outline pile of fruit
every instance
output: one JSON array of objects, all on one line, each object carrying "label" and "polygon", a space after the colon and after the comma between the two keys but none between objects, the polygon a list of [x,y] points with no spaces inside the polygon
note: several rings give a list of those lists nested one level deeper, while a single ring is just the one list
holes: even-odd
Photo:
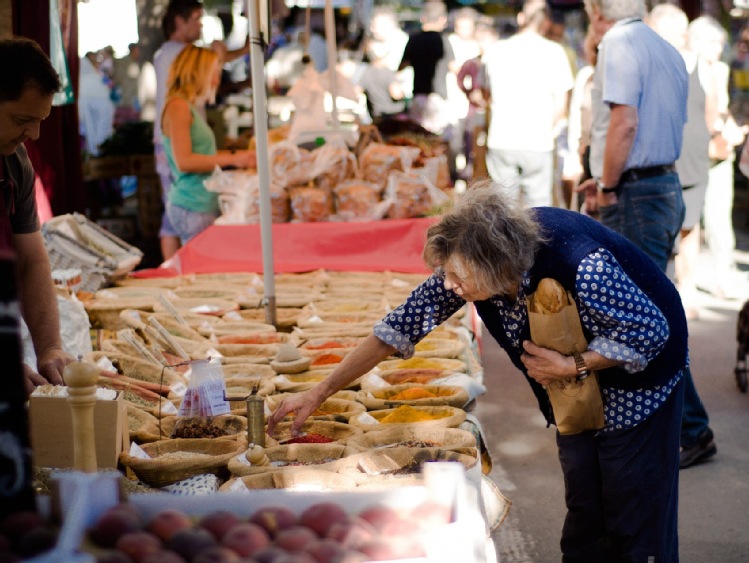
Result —
[{"label": "pile of fruit", "polygon": [[228,511],[215,511],[194,519],[178,509],[167,508],[149,519],[142,519],[134,505],[119,504],[107,510],[89,531],[90,549],[101,563],[214,563],[218,562],[293,563],[323,563],[377,561],[425,556],[423,533],[450,522],[450,512],[445,506],[430,502],[423,503],[410,510],[400,511],[384,505],[375,505],[350,515],[339,503],[321,502],[310,506],[299,514],[284,506],[271,506],[258,509],[247,518]]}]

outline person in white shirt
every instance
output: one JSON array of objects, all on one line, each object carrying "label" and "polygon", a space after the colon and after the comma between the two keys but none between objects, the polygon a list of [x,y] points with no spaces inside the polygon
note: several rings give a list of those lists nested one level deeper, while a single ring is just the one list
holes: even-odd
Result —
[{"label": "person in white shirt", "polygon": [[483,55],[490,93],[491,117],[487,142],[487,168],[492,179],[521,198],[526,206],[548,206],[552,204],[552,191],[554,160],[554,144],[560,123],[565,119],[567,95],[572,88],[574,80],[566,54],[560,45],[543,37],[545,28],[548,24],[548,9],[544,0],[527,0],[518,18],[520,31],[508,39],[498,42]]}]

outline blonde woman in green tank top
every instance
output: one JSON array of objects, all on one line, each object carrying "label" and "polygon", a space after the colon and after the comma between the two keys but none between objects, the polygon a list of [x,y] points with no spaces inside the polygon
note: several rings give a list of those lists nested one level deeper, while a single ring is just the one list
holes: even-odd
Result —
[{"label": "blonde woman in green tank top", "polygon": [[188,44],[176,58],[170,68],[167,97],[161,119],[164,150],[175,181],[169,192],[166,212],[183,244],[212,224],[219,213],[218,194],[205,190],[203,182],[217,166],[222,167],[250,168],[255,166],[255,151],[238,151],[233,153],[217,149],[214,134],[197,108],[214,99],[220,78],[220,59],[214,51]]}]

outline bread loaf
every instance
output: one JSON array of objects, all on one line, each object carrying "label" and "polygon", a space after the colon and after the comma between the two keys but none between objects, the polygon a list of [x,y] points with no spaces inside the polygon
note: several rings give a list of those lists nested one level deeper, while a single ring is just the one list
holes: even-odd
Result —
[{"label": "bread loaf", "polygon": [[535,293],[532,308],[532,312],[543,314],[554,314],[560,312],[569,302],[566,291],[560,283],[551,278],[543,278],[539,283]]}]

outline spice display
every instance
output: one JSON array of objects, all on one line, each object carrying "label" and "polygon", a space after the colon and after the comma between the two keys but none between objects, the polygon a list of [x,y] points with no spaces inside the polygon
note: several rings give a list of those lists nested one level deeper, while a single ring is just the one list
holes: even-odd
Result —
[{"label": "spice display", "polygon": [[282,467],[299,466],[318,465],[331,462],[336,460],[336,458],[322,458],[324,459],[313,461],[285,461],[281,460],[277,461],[273,461],[269,464],[273,467]]},{"label": "spice display", "polygon": [[180,420],[175,427],[171,436],[173,438],[215,438],[227,435],[226,430],[214,423],[210,417],[206,418],[197,417],[195,418],[189,418]]},{"label": "spice display", "polygon": [[400,369],[383,375],[381,378],[392,385],[407,383],[425,384],[430,382],[445,375],[445,370],[441,369]]},{"label": "spice display", "polygon": [[194,452],[184,451],[175,451],[158,456],[158,459],[162,461],[181,461],[188,460],[207,459],[213,457],[209,454],[203,454]]},{"label": "spice display", "polygon": [[390,400],[414,400],[442,396],[423,388],[415,387],[413,388],[405,389],[387,398]]},{"label": "spice display", "polygon": [[383,424],[419,422],[422,421],[435,420],[449,416],[449,413],[438,412],[433,414],[422,410],[417,409],[408,405],[402,405],[378,421]]},{"label": "spice display", "polygon": [[335,341],[329,341],[318,345],[307,345],[306,348],[312,350],[318,350],[331,349],[351,347],[352,346],[347,346],[339,342]]},{"label": "spice display", "polygon": [[415,357],[409,359],[400,361],[397,365],[397,369],[411,369],[415,368],[422,369],[442,369],[443,365],[437,360]]},{"label": "spice display", "polygon": [[320,434],[314,433],[307,433],[307,434],[295,437],[285,442],[287,444],[317,443],[332,443],[334,440]]},{"label": "spice display", "polygon": [[339,363],[341,362],[343,358],[336,354],[329,354],[323,354],[314,359],[311,364],[313,366],[329,365]]}]

